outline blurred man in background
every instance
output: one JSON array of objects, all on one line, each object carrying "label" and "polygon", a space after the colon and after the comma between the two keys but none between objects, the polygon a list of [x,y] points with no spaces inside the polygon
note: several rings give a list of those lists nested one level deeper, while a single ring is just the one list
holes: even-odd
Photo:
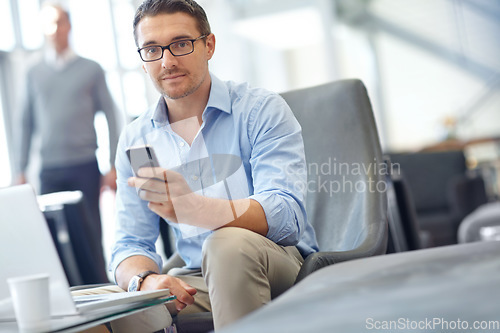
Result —
[{"label": "blurred man in background", "polygon": [[[102,236],[99,208],[99,200],[101,185],[116,189],[116,173],[114,167],[114,161],[119,129],[116,109],[106,83],[103,69],[95,62],[76,55],[69,45],[71,26],[69,14],[62,6],[56,3],[45,3],[42,8],[41,16],[46,42],[46,47],[43,59],[30,68],[27,74],[21,118],[21,128],[19,141],[17,166],[19,173],[17,179],[18,184],[27,182],[26,171],[30,157],[30,150],[34,133],[38,133],[40,140],[40,194],[64,191],[80,190],[83,194],[92,225],[92,241],[98,243],[102,250],[101,240]],[[97,140],[94,119],[97,111],[103,111],[106,117],[109,131],[110,157],[111,171],[101,178],[96,157]]]}]

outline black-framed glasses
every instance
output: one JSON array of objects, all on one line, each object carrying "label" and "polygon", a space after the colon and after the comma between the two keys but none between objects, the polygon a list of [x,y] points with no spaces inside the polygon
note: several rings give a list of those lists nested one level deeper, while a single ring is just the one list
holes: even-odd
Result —
[{"label": "black-framed glasses", "polygon": [[163,57],[164,50],[168,49],[170,53],[174,56],[183,56],[194,52],[194,42],[203,38],[207,37],[207,35],[203,35],[199,37],[194,39],[185,39],[176,41],[169,44],[165,46],[155,45],[149,45],[145,47],[137,49],[143,62],[148,62],[157,61]]}]

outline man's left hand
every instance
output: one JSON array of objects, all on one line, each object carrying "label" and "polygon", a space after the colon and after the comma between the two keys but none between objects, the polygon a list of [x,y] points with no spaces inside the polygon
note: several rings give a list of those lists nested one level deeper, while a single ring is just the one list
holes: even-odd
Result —
[{"label": "man's left hand", "polygon": [[148,207],[154,212],[163,218],[176,223],[178,223],[177,214],[183,215],[183,222],[189,224],[190,220],[196,221],[198,217],[196,216],[203,201],[201,196],[197,195],[192,191],[182,175],[173,171],[158,167],[146,167],[140,169],[138,173],[138,177],[132,177],[128,179],[128,185],[137,188],[139,197],[144,200],[149,202]]}]

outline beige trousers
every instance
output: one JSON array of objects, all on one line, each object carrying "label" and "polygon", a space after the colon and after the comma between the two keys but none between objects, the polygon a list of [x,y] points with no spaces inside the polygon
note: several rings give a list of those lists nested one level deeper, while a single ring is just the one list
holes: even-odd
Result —
[{"label": "beige trousers", "polygon": [[[272,299],[278,296],[292,286],[303,262],[302,257],[295,246],[283,247],[256,233],[240,228],[227,227],[215,231],[204,243],[202,252],[203,258],[201,271],[191,271],[186,275],[186,270],[172,269],[168,273],[181,279],[196,289],[195,302],[180,312],[179,316],[190,313],[212,311],[215,329],[219,329],[231,323],[267,303]],[[169,325],[171,321],[170,316],[165,306],[157,306],[141,313],[127,317],[111,323],[114,332],[138,331],[143,332],[153,332]],[[118,287],[114,286],[102,292],[123,291]]]}]

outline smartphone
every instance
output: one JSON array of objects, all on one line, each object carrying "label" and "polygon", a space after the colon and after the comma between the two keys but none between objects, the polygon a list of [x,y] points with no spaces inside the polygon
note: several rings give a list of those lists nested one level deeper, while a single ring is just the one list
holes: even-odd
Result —
[{"label": "smartphone", "polygon": [[145,167],[159,167],[159,163],[154,151],[153,147],[149,145],[144,145],[140,146],[129,147],[126,151],[127,155],[135,176],[138,176],[138,169]]}]

